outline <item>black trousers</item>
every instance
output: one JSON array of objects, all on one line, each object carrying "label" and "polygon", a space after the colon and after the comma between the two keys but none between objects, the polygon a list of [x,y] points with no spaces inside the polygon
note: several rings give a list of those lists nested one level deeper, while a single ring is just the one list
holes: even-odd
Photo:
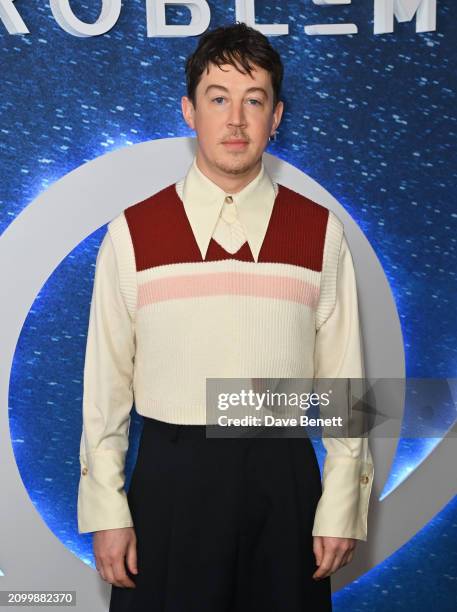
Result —
[{"label": "black trousers", "polygon": [[308,438],[275,437],[207,438],[205,425],[175,425],[145,417],[137,460],[128,493],[128,498],[137,537],[138,575],[129,574],[137,588],[112,587],[109,612],[327,612],[332,610],[330,577],[316,582],[311,576],[317,568],[312,548],[312,528],[316,506],[321,494],[320,471],[312,443]]}]

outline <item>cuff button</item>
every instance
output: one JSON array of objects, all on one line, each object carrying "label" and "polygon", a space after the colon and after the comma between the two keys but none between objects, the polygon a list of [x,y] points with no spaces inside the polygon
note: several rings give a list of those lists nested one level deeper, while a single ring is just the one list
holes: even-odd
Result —
[{"label": "cuff button", "polygon": [[86,467],[85,466],[82,470],[82,475],[87,475],[88,473],[88,468]]},{"label": "cuff button", "polygon": [[361,476],[360,481],[363,484],[368,484],[369,480],[369,476],[365,474]]}]

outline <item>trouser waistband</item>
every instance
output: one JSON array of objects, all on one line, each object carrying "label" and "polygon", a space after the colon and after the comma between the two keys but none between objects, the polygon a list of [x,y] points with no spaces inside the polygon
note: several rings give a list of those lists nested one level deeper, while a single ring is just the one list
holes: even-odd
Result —
[{"label": "trouser waistband", "polygon": [[245,439],[243,440],[259,437],[283,438],[294,437],[293,432],[290,428],[284,427],[276,427],[270,431],[260,428],[257,430],[254,428],[240,429],[234,433],[239,435],[224,436],[222,435],[218,436],[214,434],[222,428],[215,425],[179,424],[171,423],[148,417],[143,416],[144,424],[144,430],[146,434],[162,435],[174,442],[180,438],[187,439],[203,439],[207,438],[214,439]]},{"label": "trouser waistband", "polygon": [[176,440],[180,437],[187,438],[203,438],[207,437],[207,425],[183,424],[179,424],[171,423],[148,417],[143,417],[144,423],[144,430],[147,432],[153,432],[164,435],[171,440]]}]

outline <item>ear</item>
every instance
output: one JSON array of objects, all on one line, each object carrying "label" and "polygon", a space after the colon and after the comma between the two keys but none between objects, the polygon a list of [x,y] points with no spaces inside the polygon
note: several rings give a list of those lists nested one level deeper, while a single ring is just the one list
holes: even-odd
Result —
[{"label": "ear", "polygon": [[275,109],[273,113],[273,122],[272,126],[271,135],[272,136],[277,129],[281,121],[282,116],[284,108],[284,104],[282,101],[278,101],[278,102]]},{"label": "ear", "polygon": [[195,130],[194,115],[195,110],[193,105],[191,101],[186,95],[181,98],[181,103],[182,111],[184,119],[187,124],[191,129]]}]

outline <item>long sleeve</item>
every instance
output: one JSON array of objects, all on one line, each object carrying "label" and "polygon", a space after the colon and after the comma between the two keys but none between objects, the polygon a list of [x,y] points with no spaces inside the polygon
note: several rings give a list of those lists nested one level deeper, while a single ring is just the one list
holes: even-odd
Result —
[{"label": "long sleeve", "polygon": [[122,227],[122,217],[111,223],[113,235],[108,230],[102,241],[97,257],[87,339],[84,370],[83,413],[83,428],[80,446],[80,459],[81,471],[78,494],[78,533],[84,533],[133,525],[124,488],[124,468],[130,422],[130,413],[133,403],[133,380],[135,345],[134,322],[121,289],[122,265],[120,274],[116,256],[114,240]]},{"label": "long sleeve", "polygon": [[[364,368],[358,307],[356,280],[352,257],[339,220],[331,212],[329,234],[324,254],[326,267],[323,277],[323,290],[317,318],[314,359],[316,379],[334,379],[339,378],[364,379]],[[317,507],[312,534],[316,535],[353,538],[367,541],[367,515],[374,474],[374,467],[367,437],[323,437],[322,441],[327,452],[324,463],[322,484],[323,491]]]}]

